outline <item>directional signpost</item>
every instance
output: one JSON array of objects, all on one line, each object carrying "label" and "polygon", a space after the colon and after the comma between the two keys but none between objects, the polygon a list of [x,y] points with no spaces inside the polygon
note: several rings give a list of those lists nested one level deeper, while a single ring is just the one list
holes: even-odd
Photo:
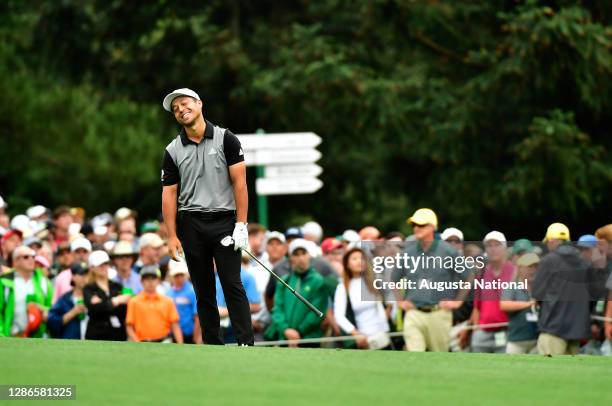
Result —
[{"label": "directional signpost", "polygon": [[323,182],[316,177],[322,173],[322,168],[314,163],[323,156],[315,148],[322,142],[321,137],[311,132],[289,133],[264,134],[263,130],[258,130],[256,134],[246,134],[238,135],[244,152],[247,166],[256,166],[257,173],[256,190],[258,197],[258,206],[259,222],[267,227],[267,195],[299,194],[308,194],[316,192],[323,186]]}]

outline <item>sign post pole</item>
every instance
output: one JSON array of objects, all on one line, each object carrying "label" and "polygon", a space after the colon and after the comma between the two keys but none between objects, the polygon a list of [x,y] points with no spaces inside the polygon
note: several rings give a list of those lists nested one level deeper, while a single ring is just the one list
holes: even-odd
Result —
[{"label": "sign post pole", "polygon": [[[268,229],[268,205],[267,196],[265,195],[258,194],[257,197],[258,219],[259,223]],[[256,165],[256,179],[265,178],[265,167],[262,165]],[[262,129],[257,129],[256,133],[260,136],[264,136],[266,132]]]}]

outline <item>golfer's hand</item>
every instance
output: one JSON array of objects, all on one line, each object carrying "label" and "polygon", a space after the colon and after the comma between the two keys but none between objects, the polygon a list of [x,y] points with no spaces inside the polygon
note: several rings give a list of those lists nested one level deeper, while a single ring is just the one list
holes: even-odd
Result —
[{"label": "golfer's hand", "polygon": [[461,306],[463,302],[462,301],[454,300],[443,300],[439,302],[439,305],[442,309],[451,311],[457,309]]},{"label": "golfer's hand", "polygon": [[232,237],[234,241],[234,250],[247,249],[248,245],[248,236],[247,223],[237,222],[234,229]]},{"label": "golfer's hand", "polygon": [[356,337],[355,342],[356,340],[356,344],[359,349],[368,349],[369,347],[367,339],[367,337],[363,335],[358,330],[354,330],[352,334],[352,335]]},{"label": "golfer's hand", "polygon": [[183,250],[180,241],[177,236],[172,236],[174,237],[169,237],[168,242],[168,251],[171,258],[175,261],[181,261],[180,255],[183,255]]}]

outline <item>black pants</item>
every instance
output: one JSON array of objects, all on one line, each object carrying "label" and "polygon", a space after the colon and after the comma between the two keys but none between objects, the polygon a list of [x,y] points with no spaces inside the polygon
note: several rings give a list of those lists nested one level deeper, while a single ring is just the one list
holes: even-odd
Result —
[{"label": "black pants", "polygon": [[224,237],[232,235],[236,220],[234,212],[207,213],[179,211],[177,218],[177,233],[182,244],[196,295],[197,301],[198,315],[202,329],[202,336],[204,344],[224,344],[220,327],[220,319],[216,299],[216,289],[214,267],[216,267],[226,301],[230,319],[235,333],[238,344],[253,345],[254,341],[249,304],[240,276],[241,262],[241,256],[240,251],[235,251],[233,245],[225,248],[220,242]]}]

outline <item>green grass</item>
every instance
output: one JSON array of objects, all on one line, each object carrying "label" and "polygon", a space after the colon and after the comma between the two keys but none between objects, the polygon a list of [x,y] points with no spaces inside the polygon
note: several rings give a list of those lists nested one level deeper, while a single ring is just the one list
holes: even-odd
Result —
[{"label": "green grass", "polygon": [[571,404],[612,405],[612,358],[583,356],[563,356],[557,357],[440,353],[415,353],[380,351],[220,347],[156,344],[0,338],[0,384],[76,384],[77,401],[98,404],[177,404],[254,405],[261,404],[306,405],[329,404],[339,405],[426,404],[487,404]]}]

